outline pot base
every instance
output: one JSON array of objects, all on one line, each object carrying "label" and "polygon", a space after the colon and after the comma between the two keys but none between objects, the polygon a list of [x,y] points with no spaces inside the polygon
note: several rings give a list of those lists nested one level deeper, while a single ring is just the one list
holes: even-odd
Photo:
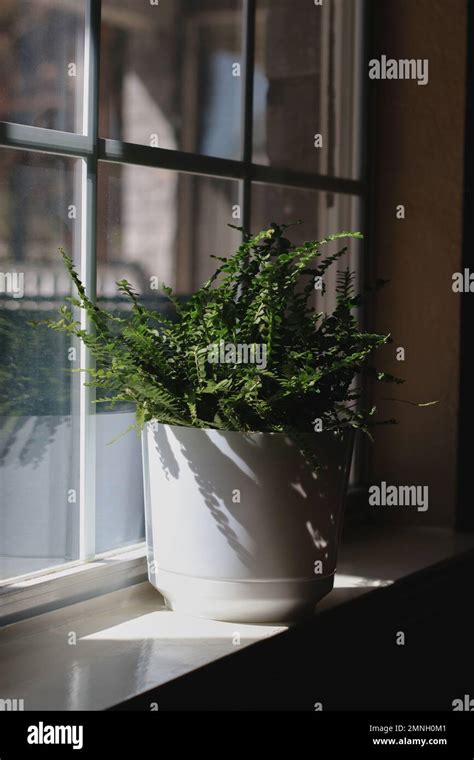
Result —
[{"label": "pot base", "polygon": [[216,580],[182,575],[158,569],[149,580],[165,598],[168,609],[196,617],[246,624],[288,624],[313,614],[315,606],[333,587],[334,575],[316,579],[302,580],[283,579],[279,580]]}]

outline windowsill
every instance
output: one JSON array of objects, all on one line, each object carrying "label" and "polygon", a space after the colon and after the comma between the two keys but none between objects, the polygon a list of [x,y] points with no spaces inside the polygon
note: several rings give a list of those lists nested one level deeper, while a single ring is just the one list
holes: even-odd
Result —
[{"label": "windowsill", "polygon": [[38,573],[32,576],[13,580],[0,585],[0,626],[8,625],[33,616],[50,612],[55,609],[87,600],[99,596],[145,581],[147,576],[145,543],[133,547],[100,555],[92,561],[71,563],[46,573]]},{"label": "windowsill", "polygon": [[[194,619],[164,609],[161,597],[146,581],[38,615],[7,626],[0,630],[0,698],[24,699],[26,710],[42,709],[91,710],[105,709],[192,671],[266,637],[275,635],[285,630],[282,626],[255,626]],[[459,536],[450,531],[431,528],[396,529],[370,528],[342,545],[334,590],[319,604],[318,613],[474,547],[474,536]],[[115,574],[113,560],[106,559],[86,565],[81,573],[80,585],[86,576],[91,584],[95,573]],[[127,561],[136,562],[136,574],[144,571],[144,556]]]}]

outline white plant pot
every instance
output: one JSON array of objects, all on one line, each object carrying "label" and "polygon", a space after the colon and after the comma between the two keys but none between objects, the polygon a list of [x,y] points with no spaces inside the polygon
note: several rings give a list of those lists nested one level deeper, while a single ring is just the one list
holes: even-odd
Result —
[{"label": "white plant pot", "polygon": [[148,423],[143,433],[144,484],[149,581],[162,593],[171,609],[205,618],[250,623],[290,622],[313,611],[316,603],[332,589],[353,443],[352,432],[339,437],[332,433],[315,433],[307,437],[318,456],[321,468],[314,474],[299,450],[284,434],[231,432]]}]

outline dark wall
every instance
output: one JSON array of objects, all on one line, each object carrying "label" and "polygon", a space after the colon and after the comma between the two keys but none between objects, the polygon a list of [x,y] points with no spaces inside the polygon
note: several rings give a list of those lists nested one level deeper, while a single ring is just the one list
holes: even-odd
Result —
[{"label": "dark wall", "polygon": [[[429,84],[420,87],[415,81],[378,81],[370,83],[373,99],[373,137],[370,147],[374,164],[374,179],[371,215],[374,249],[374,274],[392,281],[377,297],[375,305],[375,328],[393,333],[394,341],[381,356],[383,368],[406,379],[404,386],[381,388],[376,399],[384,416],[398,418],[399,426],[379,429],[371,454],[371,484],[384,480],[392,484],[429,485],[430,504],[427,513],[385,508],[382,519],[406,519],[427,524],[451,525],[454,521],[458,400],[459,318],[459,295],[452,293],[452,274],[460,270],[461,256],[467,2],[463,0],[376,0],[374,4],[374,32],[372,57],[429,58]],[[439,400],[439,405],[422,409],[380,400],[383,395],[417,401]],[[406,220],[396,219],[396,205],[405,204]],[[396,347],[405,347],[406,361],[396,361]]]}]

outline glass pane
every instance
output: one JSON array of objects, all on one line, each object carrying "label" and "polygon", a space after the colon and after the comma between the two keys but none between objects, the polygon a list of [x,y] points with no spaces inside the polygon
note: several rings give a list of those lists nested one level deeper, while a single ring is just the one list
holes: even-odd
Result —
[{"label": "glass pane", "polygon": [[[163,282],[171,286],[180,297],[187,297],[216,269],[216,262],[209,258],[209,254],[228,255],[240,244],[240,234],[226,225],[239,223],[239,182],[184,174],[140,166],[124,166],[104,163],[99,166],[98,285],[99,302],[119,313],[128,307],[117,295],[116,281],[125,277],[133,284],[147,305],[169,311],[169,301],[157,290]],[[124,406],[111,411],[100,406],[97,418],[97,500],[96,507],[97,529],[96,538],[97,552],[140,541],[144,536],[141,451],[139,440],[133,431],[111,445],[106,445],[127,429],[133,421],[133,410]]]},{"label": "glass pane", "polygon": [[150,2],[132,3],[127,0],[102,0],[100,119],[101,136],[152,146],[231,158],[240,158],[240,111],[242,80],[240,74],[241,52],[241,0],[161,0],[154,4]]},{"label": "glass pane", "polygon": [[[252,188],[251,222],[253,232],[270,226],[271,222],[290,224],[301,222],[288,230],[287,237],[296,245],[308,240],[319,239],[343,230],[359,231],[361,222],[361,202],[357,196],[330,193],[293,187],[253,183]],[[360,275],[361,243],[355,239],[348,243],[348,253],[339,260],[338,264],[327,271],[324,278],[326,289],[324,296],[315,291],[317,307],[323,310],[333,310],[335,302],[336,269],[343,269],[348,266]],[[346,241],[335,241],[326,246],[324,253],[330,255],[346,245]],[[354,286],[359,287],[357,276]]]},{"label": "glass pane", "polygon": [[78,400],[79,376],[69,371],[80,366],[79,347],[64,335],[42,327],[35,330],[28,321],[57,316],[58,307],[72,290],[57,247],[62,246],[78,261],[80,242],[80,183],[81,161],[20,151],[0,150],[0,549],[0,579],[47,568],[78,557],[79,494],[78,461]]},{"label": "glass pane", "polygon": [[256,27],[256,47],[254,81],[254,162],[322,174],[356,178],[360,176],[360,137],[362,61],[362,22],[363,0],[334,0],[317,5],[311,0],[257,0]]},{"label": "glass pane", "polygon": [[99,232],[98,255],[98,295],[110,301],[116,294],[115,282],[123,277],[129,279],[144,297],[164,306],[169,301],[158,294],[157,283],[164,283],[172,287],[179,296],[188,296],[216,269],[216,262],[210,258],[211,254],[228,255],[240,244],[241,234],[227,225],[241,225],[238,181],[179,173],[174,171],[140,166],[99,163]]},{"label": "glass pane", "polygon": [[0,11],[0,120],[65,131],[82,133],[84,32],[85,22],[85,0],[2,0]]}]

